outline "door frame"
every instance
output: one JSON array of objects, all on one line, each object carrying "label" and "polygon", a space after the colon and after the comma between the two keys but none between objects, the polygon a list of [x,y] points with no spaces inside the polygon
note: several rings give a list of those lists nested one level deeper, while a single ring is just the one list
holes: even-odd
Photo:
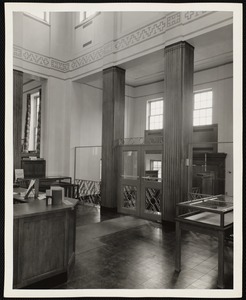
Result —
[{"label": "door frame", "polygon": [[[163,198],[162,192],[163,188],[162,184],[162,180],[158,181],[145,180],[145,152],[153,150],[156,151],[160,151],[162,158],[162,175],[163,173],[163,149],[162,144],[153,144],[149,145],[143,144],[137,145],[120,145],[117,154],[119,159],[118,162],[118,166],[119,170],[118,174],[117,195],[117,209],[119,213],[127,214],[132,215],[146,219],[150,220],[161,221],[162,216]],[[161,191],[160,208],[160,214],[147,213],[144,208],[145,208],[145,191],[147,187],[155,189],[159,189]],[[124,178],[123,171],[123,153],[127,151],[137,151],[137,176],[133,176],[133,178]],[[124,199],[123,198],[123,190],[125,186],[134,186],[136,189],[136,205],[135,209],[125,208],[123,206]]]}]

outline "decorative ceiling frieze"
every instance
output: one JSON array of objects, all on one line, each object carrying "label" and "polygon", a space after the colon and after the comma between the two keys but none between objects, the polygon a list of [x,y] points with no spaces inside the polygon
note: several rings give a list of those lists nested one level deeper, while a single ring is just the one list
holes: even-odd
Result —
[{"label": "decorative ceiling frieze", "polygon": [[167,31],[183,24],[188,23],[201,17],[208,14],[215,13],[205,11],[195,12],[189,11],[191,12],[177,12],[171,13],[156,21],[125,35],[98,48],[71,60],[65,61],[50,57],[28,50],[16,45],[14,47],[13,56],[18,59],[43,67],[48,69],[52,69],[59,72],[66,73],[77,70],[85,66],[103,59],[105,57],[122,51],[158,36],[163,34]]}]

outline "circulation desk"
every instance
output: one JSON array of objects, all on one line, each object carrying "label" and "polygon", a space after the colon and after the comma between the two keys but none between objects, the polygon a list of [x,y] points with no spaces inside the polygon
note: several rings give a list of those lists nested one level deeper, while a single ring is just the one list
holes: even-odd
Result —
[{"label": "circulation desk", "polygon": [[71,198],[64,198],[70,202],[60,204],[55,206],[46,206],[46,200],[40,200],[32,198],[28,198],[27,203],[14,204],[14,226],[13,243],[14,247],[13,252],[14,258],[13,288],[22,288],[41,281],[48,278],[55,278],[55,276],[64,275],[63,277],[67,279],[75,261],[75,244],[76,236],[75,232],[76,220],[76,211],[75,207],[78,201]]},{"label": "circulation desk", "polygon": [[[175,268],[178,273],[181,269],[181,230],[193,231],[218,237],[218,279],[217,286],[220,288],[224,288],[224,244],[226,235],[232,233],[233,227],[233,206],[232,197],[228,197],[223,195],[216,195],[179,203],[176,206],[176,255]],[[185,213],[180,214],[180,209],[186,210]]]}]

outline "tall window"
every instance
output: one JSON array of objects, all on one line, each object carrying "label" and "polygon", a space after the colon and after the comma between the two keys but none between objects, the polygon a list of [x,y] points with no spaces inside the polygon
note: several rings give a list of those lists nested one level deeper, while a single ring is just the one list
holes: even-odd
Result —
[{"label": "tall window", "polygon": [[38,119],[40,104],[40,96],[38,91],[37,93],[31,94],[31,107],[30,122],[30,126],[29,145],[29,149],[27,150],[35,150],[37,146],[37,137],[38,123]]},{"label": "tall window", "polygon": [[212,124],[212,99],[213,93],[212,95],[212,90],[208,90],[210,91],[196,92],[194,94],[194,102],[193,121],[193,125],[195,126],[204,125],[208,125]]},{"label": "tall window", "polygon": [[147,128],[150,130],[158,129],[162,129],[163,127],[163,99],[157,99],[155,100],[151,100],[147,102]]},{"label": "tall window", "polygon": [[83,22],[85,20],[96,13],[96,11],[82,11],[81,13],[80,11],[80,16],[79,23]]},{"label": "tall window", "polygon": [[40,101],[40,97],[39,92],[34,98],[36,106],[36,122],[35,126],[34,139],[34,148],[37,149],[37,145],[38,129],[38,121],[39,117]]},{"label": "tall window", "polygon": [[162,161],[160,160],[151,160],[150,162],[151,170],[155,170],[158,171],[158,178],[161,178],[162,176]]}]

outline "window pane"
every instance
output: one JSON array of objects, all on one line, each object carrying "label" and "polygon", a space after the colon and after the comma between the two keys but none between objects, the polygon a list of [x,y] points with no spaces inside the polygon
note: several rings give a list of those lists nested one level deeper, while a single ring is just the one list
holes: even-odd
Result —
[{"label": "window pane", "polygon": [[193,120],[193,124],[194,126],[201,125],[205,125],[212,124],[212,91],[205,91],[207,92],[195,93],[194,96],[194,105]]},{"label": "window pane", "polygon": [[138,175],[137,172],[137,151],[123,151],[123,175],[126,177],[135,177]]},{"label": "window pane", "polygon": [[200,93],[196,93],[195,96],[195,101],[200,101]]},{"label": "window pane", "polygon": [[207,107],[212,107],[212,98],[207,98]]},{"label": "window pane", "polygon": [[162,118],[163,119],[162,115],[158,115],[160,116],[151,116],[150,119],[150,129],[161,129],[163,126],[163,122]]},{"label": "window pane", "polygon": [[159,178],[163,177],[161,175],[162,170],[161,172],[162,166],[162,161],[152,161],[152,170],[157,170],[158,172],[158,176]]},{"label": "window pane", "polygon": [[193,113],[194,120],[195,118],[198,119],[200,115],[200,111],[199,110],[195,110]]},{"label": "window pane", "polygon": [[150,102],[150,115],[158,115],[163,113],[163,101],[154,101]]},{"label": "window pane", "polygon": [[153,101],[148,101],[148,109],[149,107],[148,114],[149,112],[148,119],[148,129],[159,129],[163,128],[163,100],[155,100]]},{"label": "window pane", "polygon": [[200,99],[198,100],[199,99],[195,99],[194,105],[194,109],[200,109]]}]

